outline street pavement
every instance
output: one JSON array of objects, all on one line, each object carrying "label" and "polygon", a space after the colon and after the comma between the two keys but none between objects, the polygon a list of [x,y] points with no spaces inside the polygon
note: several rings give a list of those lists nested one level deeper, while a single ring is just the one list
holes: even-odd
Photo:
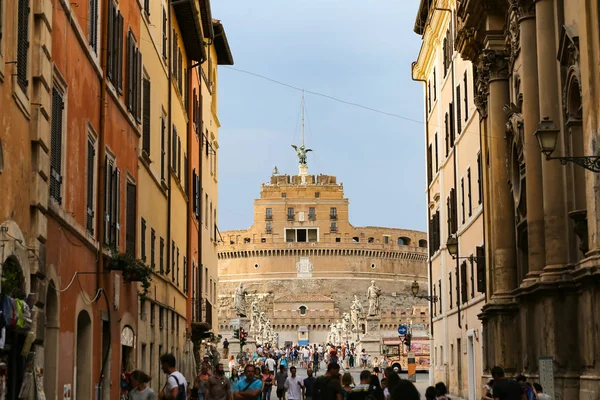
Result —
[{"label": "street pavement", "polygon": [[[421,394],[424,400],[425,391],[429,384],[429,373],[417,373],[415,385]],[[363,368],[353,368],[349,370],[341,370],[340,373],[350,372],[353,377],[356,384],[360,383],[359,375]],[[307,369],[296,366],[297,370],[297,375],[303,379],[307,377],[306,370]],[[323,375],[325,372],[325,370],[322,363],[319,371],[317,376]],[[277,399],[274,389],[271,395],[271,400],[277,400]],[[406,371],[399,375],[404,379],[408,379]]]}]

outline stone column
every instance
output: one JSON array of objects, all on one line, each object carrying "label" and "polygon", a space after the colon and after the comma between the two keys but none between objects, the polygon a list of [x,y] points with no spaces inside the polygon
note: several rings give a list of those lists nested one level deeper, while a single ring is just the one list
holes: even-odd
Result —
[{"label": "stone column", "polygon": [[516,267],[514,221],[514,211],[512,197],[508,184],[508,172],[506,166],[507,143],[504,138],[506,129],[507,115],[504,110],[504,106],[509,103],[508,66],[504,52],[492,50],[484,50],[481,57],[482,74],[488,74],[489,84],[488,110],[489,142],[489,162],[491,166],[491,211],[493,264],[490,266],[493,270],[493,290],[492,299],[509,297],[511,291],[516,287]]},{"label": "stone column", "polygon": [[[568,253],[567,226],[565,196],[564,167],[557,161],[544,161],[542,165],[543,185],[543,202],[545,226],[545,243],[546,263],[543,280],[553,280],[553,271],[563,268],[568,261]],[[537,70],[539,82],[539,106],[541,118],[549,117],[557,126],[561,127],[561,117],[559,99],[559,87],[558,62],[556,56],[555,24],[554,15],[554,0],[540,0],[535,2],[537,42]],[[563,154],[561,141],[560,137],[557,143],[556,154]]]},{"label": "stone column", "polygon": [[534,135],[539,121],[539,101],[537,63],[536,28],[535,14],[530,1],[520,9],[519,27],[520,25],[521,67],[521,86],[523,95],[522,112],[524,123],[524,130],[523,145],[527,177],[526,186],[528,249],[528,270],[527,279],[537,280],[545,264],[544,211],[543,205],[542,164],[542,157],[537,140]]}]

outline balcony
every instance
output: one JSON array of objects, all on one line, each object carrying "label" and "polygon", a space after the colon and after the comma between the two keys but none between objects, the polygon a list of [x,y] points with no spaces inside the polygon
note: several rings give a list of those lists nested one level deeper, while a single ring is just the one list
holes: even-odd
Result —
[{"label": "balcony", "polygon": [[290,221],[294,221],[295,219],[295,215],[289,214],[287,216],[287,220]]},{"label": "balcony", "polygon": [[268,234],[272,234],[272,229],[271,227],[267,227],[265,230],[266,233]]},{"label": "balcony", "polygon": [[273,219],[273,218],[272,214],[266,214],[265,216],[265,220],[268,221],[272,221]]},{"label": "balcony", "polygon": [[330,214],[330,220],[336,220],[338,219],[337,214]]},{"label": "balcony", "polygon": [[330,232],[334,232],[332,233],[338,232],[338,228],[335,226],[331,226],[330,228]]},{"label": "balcony", "polygon": [[308,219],[309,217],[309,221],[316,221],[316,214],[309,214]]},{"label": "balcony", "polygon": [[212,320],[213,306],[208,300],[204,299],[192,299],[192,340],[201,340],[204,334],[212,329]]}]

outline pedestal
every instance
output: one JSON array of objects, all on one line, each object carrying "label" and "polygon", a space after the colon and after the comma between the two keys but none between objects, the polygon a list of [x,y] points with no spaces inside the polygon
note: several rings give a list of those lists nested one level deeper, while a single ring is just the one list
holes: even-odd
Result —
[{"label": "pedestal", "polygon": [[381,343],[380,320],[380,316],[367,316],[366,319],[366,332],[360,339],[359,351],[365,350],[367,354],[369,354],[373,357],[381,357]]}]

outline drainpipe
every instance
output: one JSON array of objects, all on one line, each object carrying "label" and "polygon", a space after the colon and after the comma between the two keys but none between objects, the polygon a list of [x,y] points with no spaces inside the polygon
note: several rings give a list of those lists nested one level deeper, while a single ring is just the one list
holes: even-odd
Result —
[{"label": "drainpipe", "polygon": [[[171,5],[168,1],[167,5],[168,9],[168,26],[170,31],[168,35],[168,52],[170,53],[167,58],[168,78],[168,108],[167,123],[168,125],[166,131],[168,132],[167,145],[168,160],[167,167],[166,181],[167,187],[167,239],[166,243],[167,253],[167,270],[171,270],[171,251],[172,247],[171,242],[171,210],[172,196],[171,173],[171,166],[173,162],[172,155],[172,110],[172,59],[174,55],[172,52],[173,46],[172,23],[172,14]],[[167,329],[165,334],[167,347],[169,343],[169,334]]]}]

